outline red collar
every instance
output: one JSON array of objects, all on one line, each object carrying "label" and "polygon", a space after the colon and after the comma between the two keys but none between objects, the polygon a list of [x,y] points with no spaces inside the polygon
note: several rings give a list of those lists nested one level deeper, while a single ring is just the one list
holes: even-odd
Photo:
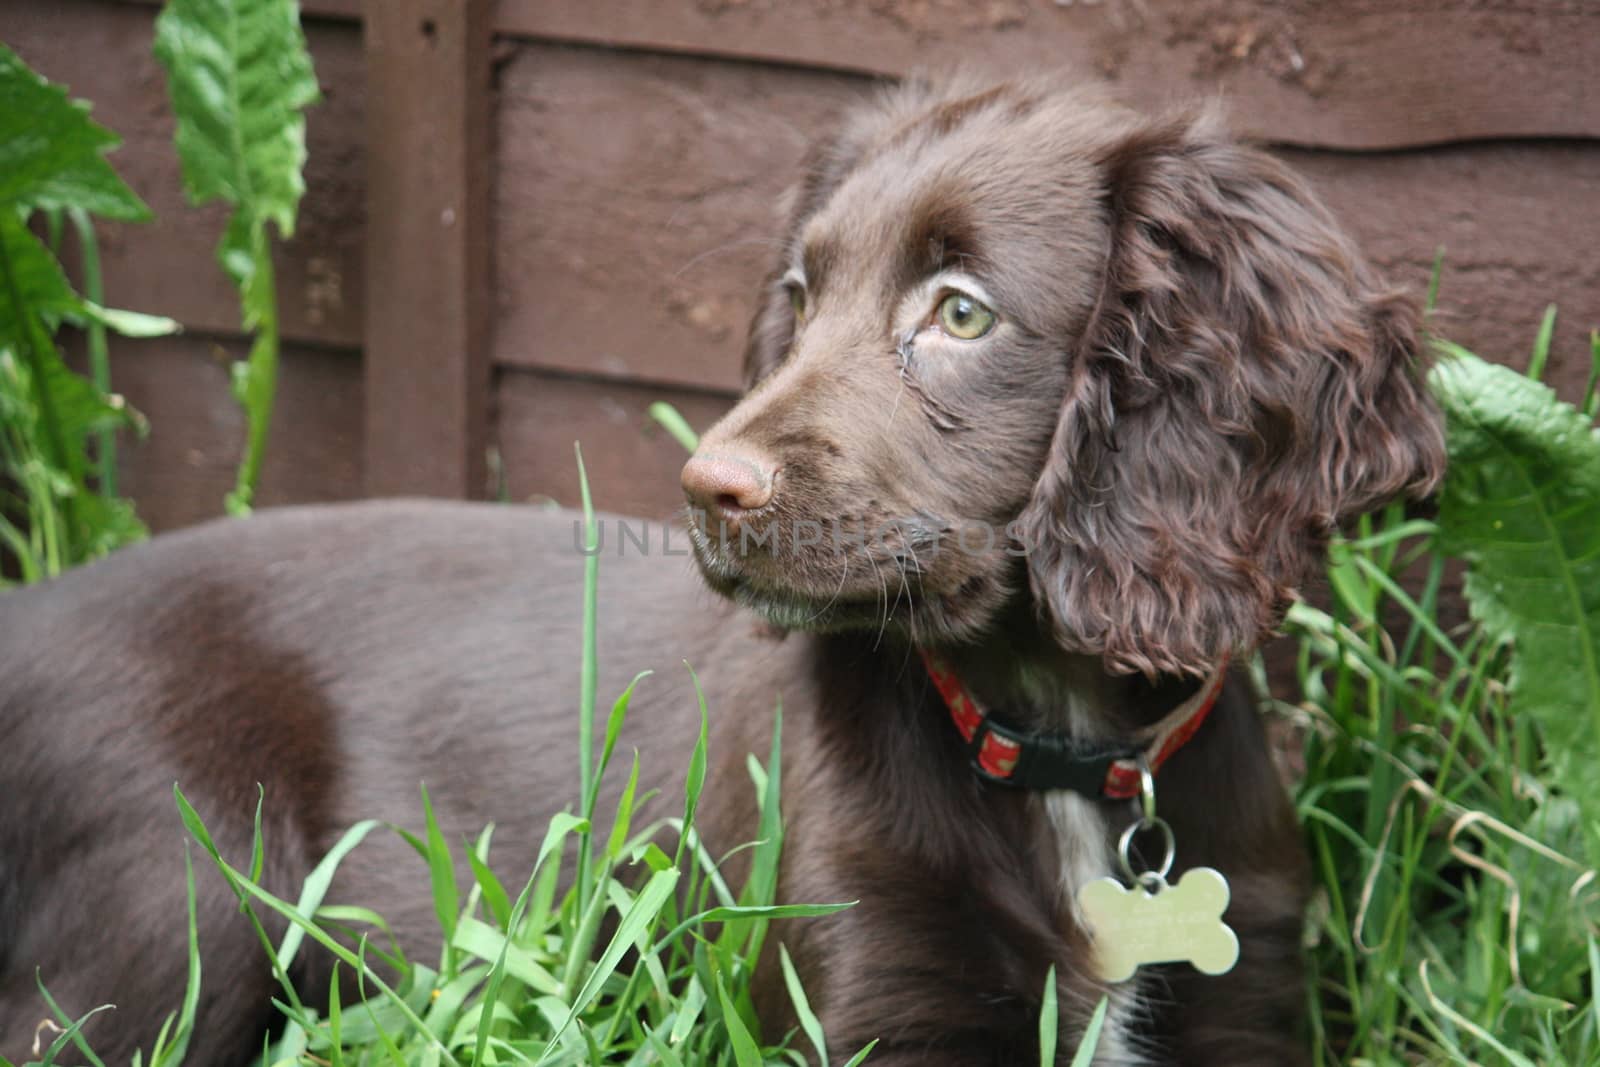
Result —
[{"label": "red collar", "polygon": [[923,661],[971,754],[973,770],[985,779],[1012,786],[1034,789],[1072,789],[1091,798],[1135,799],[1140,793],[1140,758],[1153,774],[1195,735],[1218,699],[1228,666],[1225,660],[1192,697],[1129,743],[1111,746],[1078,742],[1059,736],[1025,734],[995,721],[942,658],[923,649]]}]

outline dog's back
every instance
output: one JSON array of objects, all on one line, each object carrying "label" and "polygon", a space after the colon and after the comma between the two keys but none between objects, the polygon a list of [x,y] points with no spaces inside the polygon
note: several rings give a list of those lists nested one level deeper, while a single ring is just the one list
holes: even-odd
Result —
[{"label": "dog's back", "polygon": [[[293,898],[305,873],[353,822],[388,817],[420,829],[423,781],[450,841],[457,844],[495,821],[495,856],[515,878],[550,815],[575,801],[582,569],[572,515],[523,508],[415,503],[376,503],[281,511],[166,536],[45,585],[0,596],[0,1042],[0,1054],[24,1058],[46,1007],[35,986],[35,971],[70,1015],[110,1002],[117,1010],[85,1030],[107,1062],[124,1062],[180,1003],[186,975],[183,832],[171,792],[177,782],[235,865],[247,864],[258,783],[262,786],[267,888]],[[747,663],[762,677],[761,659],[791,652],[742,628],[718,625],[731,609],[704,592],[682,558],[662,555],[659,541],[616,551],[616,520],[609,520],[602,569],[601,703],[605,708],[639,669],[659,672],[640,687],[625,743],[645,746],[647,784],[662,787],[661,813],[678,802],[698,707],[682,663]],[[273,985],[228,888],[202,856],[195,861],[205,990],[191,1063],[227,1063],[258,1049]],[[437,935],[422,862],[395,834],[375,834],[343,866],[330,899],[372,907],[423,951]],[[768,720],[773,699],[712,668],[706,680],[716,710],[729,719]]]}]

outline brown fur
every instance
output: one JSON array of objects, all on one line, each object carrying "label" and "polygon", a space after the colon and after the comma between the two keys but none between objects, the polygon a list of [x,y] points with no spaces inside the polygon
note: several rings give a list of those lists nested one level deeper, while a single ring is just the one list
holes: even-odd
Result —
[{"label": "brown fur", "polygon": [[[616,693],[641,666],[660,671],[641,685],[623,744],[642,747],[647,785],[677,796],[697,705],[677,661],[696,666],[715,720],[703,831],[719,855],[755,832],[745,753],[766,751],[773,701],[783,699],[786,842],[779,896],[790,901],[860,900],[837,917],[778,925],[839,1059],[880,1038],[873,1065],[1031,1063],[1045,970],[1058,971],[1064,1062],[1104,990],[1061,883],[1064,869],[1103,864],[1129,805],[1082,802],[1084,834],[1063,834],[1045,798],[981,783],[913,652],[918,643],[944,650],[976,692],[1018,724],[1082,736],[1123,737],[1182,701],[1197,673],[1269,632],[1338,521],[1397,492],[1427,490],[1442,464],[1438,422],[1420,387],[1415,310],[1381,286],[1302,185],[1267,156],[1231,141],[1206,115],[1147,120],[1084,94],[1034,84],[943,88],[914,83],[851,115],[812,155],[791,199],[785,242],[750,331],[747,398],[704,438],[703,451],[771,464],[771,501],[703,530],[695,549],[708,585],[796,633],[783,638],[725,600],[706,597],[680,558],[617,552],[615,529],[601,569],[601,694]],[[572,801],[579,560],[567,515],[461,505],[372,504],[278,512],[165,537],[0,603],[0,1053],[21,1059],[44,1008],[32,988],[35,966],[69,1012],[117,1002],[86,1029],[112,1062],[126,1059],[178,1002],[184,973],[182,839],[169,788],[180,781],[236,864],[246,860],[256,782],[265,786],[270,886],[288,893],[349,823],[374,816],[415,824],[421,778],[453,843],[496,820],[495,859],[516,881],[548,816]],[[1275,1067],[1304,1061],[1298,947],[1307,870],[1248,692],[1234,682],[1201,732],[1160,773],[1157,799],[1177,836],[1179,869],[1207,863],[1228,875],[1243,956],[1232,974],[1208,979],[1181,965],[1148,969],[1119,1013],[1118,1049],[1139,1062]],[[273,988],[226,887],[197,863],[206,980],[193,1063],[239,1063],[257,1054]],[[329,899],[375,907],[422,958],[437,935],[422,862],[395,838],[379,837],[349,858]],[[975,343],[930,333],[930,276],[956,270],[986,290],[1000,325]],[[887,534],[839,545],[800,543],[795,524],[840,521]],[[757,992],[771,1038],[781,1034],[788,1003],[769,959]],[[327,963],[308,952],[295,976],[312,1003],[325,997]],[[800,321],[781,282],[799,270],[808,288]],[[957,543],[972,528],[1000,531],[991,545]]]}]

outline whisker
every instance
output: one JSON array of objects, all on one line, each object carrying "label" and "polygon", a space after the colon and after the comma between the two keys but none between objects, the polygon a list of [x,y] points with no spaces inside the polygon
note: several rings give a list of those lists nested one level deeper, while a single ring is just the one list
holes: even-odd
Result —
[{"label": "whisker", "polygon": [[785,248],[785,242],[779,239],[763,237],[748,237],[724,244],[697,254],[677,269],[671,277],[675,280],[703,261],[714,256],[739,248],[751,245],[761,245],[774,246],[780,249]]}]

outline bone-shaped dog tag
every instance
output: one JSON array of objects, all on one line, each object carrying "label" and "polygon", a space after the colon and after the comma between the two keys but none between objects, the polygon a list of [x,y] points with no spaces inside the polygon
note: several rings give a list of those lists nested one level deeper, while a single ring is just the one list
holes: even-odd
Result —
[{"label": "bone-shaped dog tag", "polygon": [[1158,876],[1151,876],[1158,888],[1153,894],[1140,885],[1130,889],[1111,877],[1084,884],[1077,899],[1094,941],[1097,964],[1101,979],[1111,983],[1128,980],[1140,965],[1188,960],[1204,974],[1219,975],[1231,970],[1240,955],[1237,936],[1221,918],[1230,900],[1230,888],[1221,872],[1205,866],[1188,870],[1176,885],[1169,886]]}]

